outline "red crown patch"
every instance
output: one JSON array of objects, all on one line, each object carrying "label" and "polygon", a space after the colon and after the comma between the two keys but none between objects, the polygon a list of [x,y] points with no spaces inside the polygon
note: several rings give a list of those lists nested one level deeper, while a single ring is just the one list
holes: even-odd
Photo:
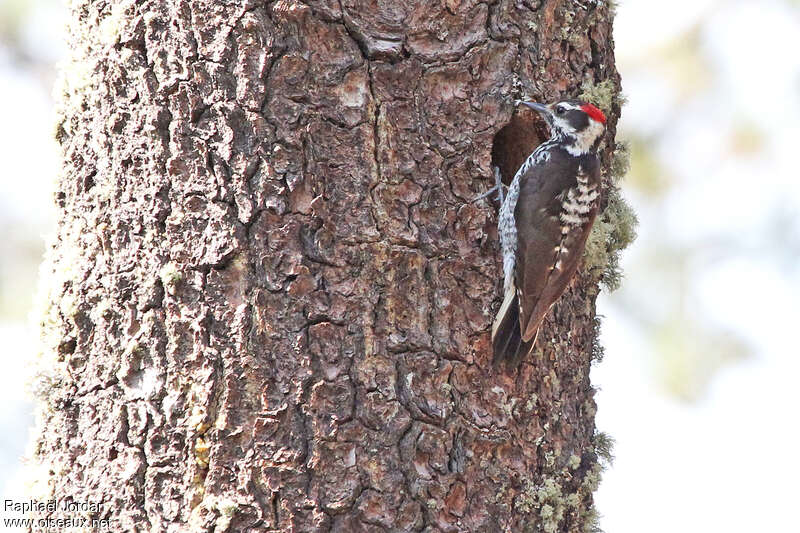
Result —
[{"label": "red crown patch", "polygon": [[581,106],[581,109],[593,119],[603,124],[607,123],[606,122],[606,118],[603,112],[592,104],[585,104]]}]

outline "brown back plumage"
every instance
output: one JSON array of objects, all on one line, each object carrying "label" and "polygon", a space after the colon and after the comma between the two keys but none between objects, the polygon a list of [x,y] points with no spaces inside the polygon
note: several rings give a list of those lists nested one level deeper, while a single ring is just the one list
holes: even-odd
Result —
[{"label": "brown back plumage", "polygon": [[515,211],[518,235],[516,283],[519,300],[520,329],[523,341],[529,341],[533,339],[545,315],[561,295],[575,274],[597,211],[597,201],[587,215],[587,222],[565,234],[562,233],[563,222],[560,217],[562,210],[562,198],[566,191],[577,186],[578,166],[582,167],[590,182],[599,186],[600,179],[599,164],[595,156],[590,154],[578,158],[570,156],[562,149],[554,149],[548,163],[534,166],[521,178],[519,199]]},{"label": "brown back plumage", "polygon": [[[507,360],[510,365],[515,365],[533,349],[543,318],[565,290],[575,274],[581,258],[589,232],[596,216],[599,202],[600,171],[598,159],[592,154],[574,156],[557,146],[550,150],[550,156],[546,161],[532,166],[520,177],[520,189],[515,211],[517,238],[515,281],[513,289],[508,291],[493,330],[494,361]],[[565,204],[578,196],[580,184],[585,184],[581,190],[599,191],[589,196],[593,199],[584,207],[589,211],[580,214],[581,223],[564,221]],[[577,181],[580,172],[582,182]]]}]

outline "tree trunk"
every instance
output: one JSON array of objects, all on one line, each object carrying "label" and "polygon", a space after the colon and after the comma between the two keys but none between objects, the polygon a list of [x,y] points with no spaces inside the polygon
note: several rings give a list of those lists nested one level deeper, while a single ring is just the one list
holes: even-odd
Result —
[{"label": "tree trunk", "polygon": [[[528,115],[515,116],[514,99],[527,96],[546,101],[605,84],[617,94],[608,2],[446,0],[442,2],[324,0],[294,1],[130,0],[118,2],[75,0],[71,8],[72,62],[65,67],[58,133],[65,165],[58,187],[59,227],[43,271],[43,353],[39,376],[40,422],[33,462],[41,466],[37,498],[99,504],[80,516],[109,520],[113,531],[322,531],[573,532],[593,528],[592,496],[599,474],[589,371],[596,337],[594,306],[598,280],[587,268],[552,311],[535,353],[516,371],[490,368],[490,326],[502,292],[495,203],[467,201],[492,186],[492,159],[509,175],[542,138]],[[53,519],[77,516],[60,508],[36,515]],[[602,157],[608,164],[613,144],[613,125]],[[620,108],[610,99],[610,122],[614,124]]]}]

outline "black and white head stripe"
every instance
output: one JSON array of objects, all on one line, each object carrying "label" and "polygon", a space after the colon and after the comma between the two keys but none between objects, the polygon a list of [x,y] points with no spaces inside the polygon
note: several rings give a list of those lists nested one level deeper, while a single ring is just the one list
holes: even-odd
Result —
[{"label": "black and white head stripe", "polygon": [[577,100],[565,100],[551,105],[550,110],[552,114],[550,121],[555,134],[562,136],[571,141],[566,147],[569,152],[576,155],[588,152],[594,143],[602,134],[604,130],[605,117],[601,111],[593,105]]}]

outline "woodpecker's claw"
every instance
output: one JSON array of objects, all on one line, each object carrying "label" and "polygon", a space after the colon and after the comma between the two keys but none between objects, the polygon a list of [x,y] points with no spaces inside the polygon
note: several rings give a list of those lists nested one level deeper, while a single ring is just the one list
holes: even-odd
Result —
[{"label": "woodpecker's claw", "polygon": [[489,196],[496,191],[497,191],[497,186],[494,186],[486,192],[476,197],[470,201],[470,203],[474,203],[485,198]]},{"label": "woodpecker's claw", "polygon": [[506,186],[502,184],[502,178],[499,167],[494,167],[495,181],[495,186],[488,190],[488,191],[473,199],[470,203],[473,203],[483,199],[489,196],[496,191],[498,192],[498,199],[500,204],[502,205],[504,201],[504,189]]},{"label": "woodpecker's claw", "polygon": [[502,178],[499,166],[495,166],[494,168],[495,182],[495,186],[498,190],[498,198],[501,205],[504,203],[504,196]]}]

